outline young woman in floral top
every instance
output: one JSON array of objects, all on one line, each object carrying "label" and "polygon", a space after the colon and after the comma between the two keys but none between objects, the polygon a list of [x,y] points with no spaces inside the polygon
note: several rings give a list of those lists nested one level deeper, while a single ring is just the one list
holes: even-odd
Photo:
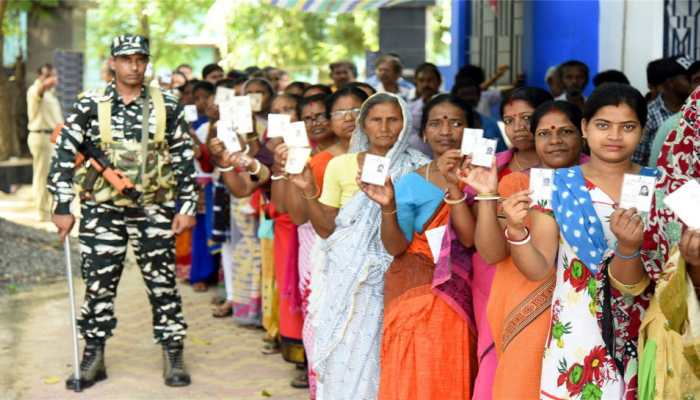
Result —
[{"label": "young woman in floral top", "polygon": [[541,383],[541,399],[635,399],[637,384],[637,335],[642,315],[648,300],[649,276],[639,256],[644,232],[644,217],[634,209],[618,208],[624,174],[651,174],[649,170],[632,163],[631,157],[639,141],[646,118],[646,107],[642,95],[629,85],[608,84],[597,89],[585,104],[581,131],[591,150],[591,160],[580,166],[555,170],[551,207],[538,207],[530,213],[532,233],[523,224],[530,202],[529,196],[523,192],[520,201],[509,201],[508,220],[506,233],[515,264],[526,277],[533,280],[543,279],[555,266],[557,278],[552,303],[552,321],[543,359]]}]

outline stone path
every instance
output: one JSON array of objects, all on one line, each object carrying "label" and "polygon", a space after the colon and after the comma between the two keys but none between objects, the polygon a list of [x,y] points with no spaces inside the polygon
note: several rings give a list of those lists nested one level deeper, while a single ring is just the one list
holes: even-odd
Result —
[{"label": "stone path", "polygon": [[[72,370],[72,351],[66,280],[21,290],[17,293],[0,296],[0,372],[0,400],[25,399],[29,400],[60,399],[104,399],[127,400],[224,399],[238,400],[257,399],[282,399],[299,400],[308,398],[307,391],[290,388],[289,383],[296,373],[294,366],[283,361],[279,355],[265,356],[261,354],[263,330],[237,327],[229,317],[222,320],[212,318],[210,301],[215,292],[196,293],[189,286],[180,285],[185,315],[189,326],[185,358],[194,382],[187,388],[168,388],[162,382],[161,348],[152,342],[150,309],[138,268],[133,264],[125,268],[116,302],[116,312],[119,322],[113,338],[108,342],[106,353],[108,379],[79,394],[67,391],[64,386],[64,380]],[[32,226],[32,219],[22,207],[7,208],[8,204],[22,203],[21,199],[10,200],[5,194],[0,200],[0,216]],[[83,288],[82,284],[76,279],[80,300]],[[63,269],[64,265],[56,265],[56,269]]]}]

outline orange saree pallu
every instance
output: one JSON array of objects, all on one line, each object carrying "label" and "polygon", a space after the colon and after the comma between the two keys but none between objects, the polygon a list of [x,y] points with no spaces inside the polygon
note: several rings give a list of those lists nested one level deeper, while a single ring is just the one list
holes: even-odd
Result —
[{"label": "orange saree pallu", "polygon": [[424,231],[446,225],[449,217],[449,208],[443,204],[428,223],[422,233],[414,232],[414,237],[407,251],[395,259],[385,275],[384,323],[381,353],[381,375],[379,400],[429,400],[433,399],[450,400],[463,400],[471,398],[472,383],[476,374],[475,337],[468,324],[444,299],[435,293],[433,287],[435,265]]},{"label": "orange saree pallu", "polygon": [[[487,308],[487,316],[493,337],[498,358],[498,363],[495,374],[492,397],[495,400],[524,399],[540,399],[540,382],[543,354],[551,320],[550,311],[551,301],[556,282],[554,273],[542,281],[533,282],[527,279],[518,269],[510,256],[497,264]],[[504,198],[529,187],[529,175],[521,172],[515,172],[502,179],[499,185],[499,194]],[[525,222],[529,227],[529,219]]]}]

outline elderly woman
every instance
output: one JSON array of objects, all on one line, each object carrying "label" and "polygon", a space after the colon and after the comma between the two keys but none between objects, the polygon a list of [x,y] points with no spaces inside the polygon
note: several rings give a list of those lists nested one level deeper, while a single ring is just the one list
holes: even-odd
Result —
[{"label": "elderly woman", "polygon": [[[309,160],[309,168],[318,186],[322,191],[324,174],[329,161],[337,156],[347,153],[352,135],[356,127],[356,122],[362,103],[369,97],[361,90],[354,87],[347,87],[339,90],[325,100],[325,105],[315,100],[316,96],[304,99],[301,111],[308,129],[316,142],[315,154]],[[303,338],[308,362],[312,364],[312,331],[306,315],[311,288],[311,282],[313,266],[311,252],[316,241],[317,235],[309,220],[306,209],[306,201],[296,187],[285,179],[275,178],[273,185],[273,201],[285,208],[295,224],[299,225],[298,230],[299,245],[298,252],[299,291],[302,297],[301,309],[304,314]],[[285,144],[279,144],[275,149],[275,158],[278,169],[283,171],[289,149]],[[327,126],[332,134],[332,141],[313,133],[322,126]],[[311,398],[315,396],[315,380],[313,370],[310,370],[309,379]],[[321,118],[319,113],[325,110],[325,118]],[[280,193],[279,197],[274,195]]]},{"label": "elderly woman", "polygon": [[384,210],[359,190],[357,176],[367,154],[390,157],[389,175],[395,180],[429,162],[421,153],[408,148],[408,135],[411,125],[410,114],[404,101],[396,95],[381,93],[371,97],[362,105],[357,128],[351,140],[350,152],[332,159],[325,172],[323,190],[320,194],[309,169],[290,180],[302,190],[313,227],[321,237],[327,239],[319,244],[326,256],[314,273],[309,317],[314,329],[314,355],[312,365],[318,377],[317,399],[376,399],[379,381],[379,350],[383,312],[384,275],[392,259],[381,243],[380,230],[382,212],[395,212],[395,210]]}]

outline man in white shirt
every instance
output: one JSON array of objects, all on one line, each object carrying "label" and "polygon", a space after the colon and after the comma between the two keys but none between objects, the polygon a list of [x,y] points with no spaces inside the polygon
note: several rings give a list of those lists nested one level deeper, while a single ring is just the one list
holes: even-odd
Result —
[{"label": "man in white shirt", "polygon": [[587,97],[583,95],[584,90],[588,83],[589,79],[589,69],[587,65],[580,61],[576,60],[569,60],[559,65],[557,70],[565,92],[554,100],[564,100],[576,105],[582,110]]},{"label": "man in white shirt", "polygon": [[425,104],[433,97],[438,94],[442,83],[442,78],[439,70],[437,66],[431,63],[422,63],[416,67],[415,73],[416,81],[416,97],[409,102],[409,109],[411,113],[412,123],[412,128],[411,137],[409,140],[410,146],[430,156],[432,152],[430,147],[419,134],[421,126],[423,111]]},{"label": "man in white shirt", "polygon": [[403,65],[398,57],[388,54],[386,54],[379,57],[375,63],[375,76],[368,78],[366,82],[371,85],[379,92],[386,92],[393,93],[398,95],[408,102],[415,97],[415,86],[402,77]]},{"label": "man in white shirt", "polygon": [[330,76],[333,81],[333,87],[334,91],[340,89],[348,83],[356,81],[358,76],[357,69],[353,62],[345,60],[341,60],[329,64]]},{"label": "man in white shirt", "polygon": [[63,123],[63,118],[60,104],[55,92],[55,87],[58,83],[56,72],[52,65],[47,63],[39,69],[37,78],[27,91],[28,115],[28,125],[29,135],[27,140],[28,146],[33,158],[33,175],[32,186],[35,205],[40,221],[49,221],[51,216],[51,197],[47,189],[47,180],[52,152],[51,135],[56,126]]}]

